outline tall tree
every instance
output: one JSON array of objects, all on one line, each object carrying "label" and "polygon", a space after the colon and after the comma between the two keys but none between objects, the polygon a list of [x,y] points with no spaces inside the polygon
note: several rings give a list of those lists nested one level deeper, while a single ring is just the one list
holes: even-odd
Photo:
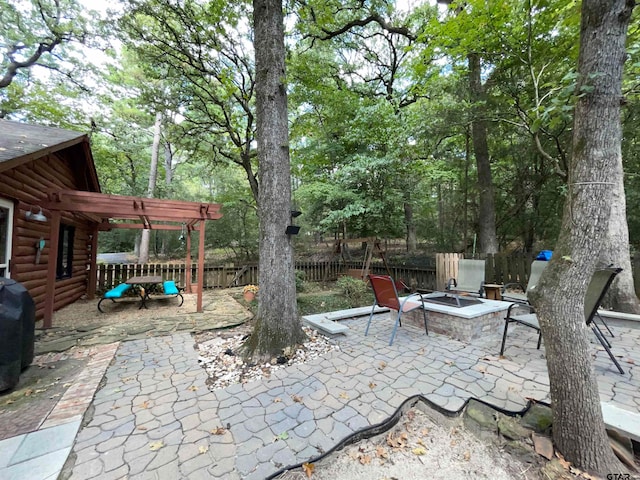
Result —
[{"label": "tall tree", "polygon": [[[148,184],[146,195],[147,198],[154,198],[157,178],[159,153],[161,139],[162,113],[158,111],[155,116],[153,140],[151,148],[151,157]],[[143,264],[149,262],[149,253],[150,229],[144,228],[141,232],[139,252],[138,259],[138,263]]]},{"label": "tall tree", "polygon": [[472,105],[471,134],[474,154],[476,160],[478,192],[479,190],[478,226],[479,250],[484,253],[498,253],[498,244],[496,234],[496,217],[494,192],[488,143],[487,137],[488,135],[486,99],[486,88],[481,79],[481,59],[479,53],[470,53],[468,57],[469,81],[470,98]]},{"label": "tall tree", "polygon": [[585,325],[584,300],[588,284],[597,266],[599,251],[594,256],[594,248],[604,247],[611,220],[611,208],[622,174],[620,108],[622,75],[626,54],[625,43],[627,30],[635,2],[631,0],[582,0],[580,50],[578,64],[577,102],[574,116],[573,139],[573,153],[569,166],[569,192],[565,205],[561,231],[553,257],[531,299],[537,311],[545,344],[553,410],[553,440],[567,460],[584,470],[604,476],[608,473],[621,471],[621,467],[608,442],[601,410],[597,385],[590,356],[589,330]]},{"label": "tall tree", "polygon": [[282,0],[253,0],[255,68],[256,72],[256,119],[260,184],[258,205],[259,225],[259,280],[260,288],[257,321],[253,332],[244,345],[244,355],[256,361],[269,358],[292,349],[305,338],[297,312],[294,265],[292,239],[285,232],[291,218],[291,182],[289,148],[284,32]]},{"label": "tall tree", "polygon": [[147,73],[165,84],[170,91],[174,108],[185,120],[174,128],[182,129],[185,142],[192,141],[192,150],[198,150],[210,159],[211,164],[230,163],[240,166],[244,170],[256,203],[258,198],[258,180],[255,170],[255,153],[254,88],[255,76],[250,47],[250,30],[245,14],[248,8],[246,0],[239,2],[177,2],[173,0],[121,0],[126,9],[119,23],[124,41],[138,52],[139,57],[154,68]]},{"label": "tall tree", "polygon": [[[333,184],[343,169],[344,191],[332,189],[340,198],[326,200],[327,217],[318,219],[320,225],[348,226],[349,233],[361,236],[380,235],[399,236],[397,224],[404,227],[408,251],[415,252],[417,245],[417,228],[414,211],[419,205],[419,196],[413,194],[422,178],[418,171],[422,168],[420,157],[412,147],[416,142],[409,125],[410,109],[425,96],[421,81],[412,80],[413,64],[419,60],[424,72],[429,62],[417,54],[422,46],[413,44],[416,39],[410,14],[394,9],[392,2],[322,2],[307,2],[296,11],[301,21],[296,25],[304,40],[300,43],[311,46],[308,50],[302,49],[294,57],[299,88],[295,97],[303,106],[313,103],[314,109],[304,109],[295,122],[305,124],[305,117],[314,119],[303,133],[303,149],[327,164],[329,159],[334,165],[325,172]],[[422,17],[433,18],[435,7],[425,8]],[[360,197],[356,204],[348,197]],[[393,220],[404,219],[403,225]],[[347,100],[351,105],[339,105]],[[322,149],[332,156],[322,155]]]},{"label": "tall tree", "polygon": [[0,89],[8,87],[14,80],[18,74],[36,66],[61,73],[69,78],[72,78],[68,63],[66,67],[53,52],[63,51],[70,42],[84,42],[86,35],[86,20],[80,14],[80,8],[76,0],[47,0],[22,2],[12,0],[5,2],[0,10],[0,49],[3,53],[0,57]]}]

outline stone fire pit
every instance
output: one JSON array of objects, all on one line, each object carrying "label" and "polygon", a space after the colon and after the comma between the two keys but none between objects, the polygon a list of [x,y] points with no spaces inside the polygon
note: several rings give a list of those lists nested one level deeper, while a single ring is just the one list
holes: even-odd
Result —
[{"label": "stone fire pit", "polygon": [[[505,313],[511,303],[507,302],[464,296],[459,297],[461,307],[458,307],[454,296],[438,292],[424,295],[425,307],[428,312],[428,331],[446,335],[458,340],[466,342],[490,335],[499,335],[503,334]],[[412,325],[423,329],[422,312],[418,309],[402,314],[402,324]],[[391,311],[390,315],[395,320],[397,312]]]}]

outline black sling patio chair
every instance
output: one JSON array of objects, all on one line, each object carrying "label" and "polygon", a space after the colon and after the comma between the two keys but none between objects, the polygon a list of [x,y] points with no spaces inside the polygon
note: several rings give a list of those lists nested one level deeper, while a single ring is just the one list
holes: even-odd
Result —
[{"label": "black sling patio chair", "polygon": [[[586,324],[591,328],[594,334],[609,356],[621,374],[625,373],[611,351],[611,346],[594,320],[598,315],[597,311],[601,303],[616,275],[623,270],[620,268],[609,267],[605,269],[595,271],[587,290],[585,297],[585,303],[584,307]],[[541,343],[541,335],[540,326],[535,311],[530,304],[516,303],[509,306],[505,320],[505,325],[500,352],[500,357],[504,353],[509,324],[514,323],[535,329],[538,333],[538,340],[537,347],[539,350]],[[519,313],[522,309],[528,310],[528,313]]]}]

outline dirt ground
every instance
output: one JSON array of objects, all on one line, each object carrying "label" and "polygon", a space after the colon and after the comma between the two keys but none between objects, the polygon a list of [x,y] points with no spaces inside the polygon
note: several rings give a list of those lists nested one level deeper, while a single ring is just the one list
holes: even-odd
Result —
[{"label": "dirt ground", "polygon": [[414,408],[406,412],[400,423],[390,431],[346,447],[330,455],[314,465],[304,465],[301,469],[285,473],[278,478],[284,480],[302,480],[308,478],[308,471],[314,480],[398,479],[406,480],[417,479],[485,479],[500,480],[521,479],[534,480],[546,478],[541,471],[543,462],[531,455],[514,456],[506,452],[503,446],[498,446],[496,437],[493,441],[482,441],[464,428],[459,419],[450,419],[431,411]]}]

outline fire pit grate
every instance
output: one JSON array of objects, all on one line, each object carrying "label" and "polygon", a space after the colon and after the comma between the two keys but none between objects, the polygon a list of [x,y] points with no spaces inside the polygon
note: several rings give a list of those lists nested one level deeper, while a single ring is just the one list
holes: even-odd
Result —
[{"label": "fire pit grate", "polygon": [[444,295],[436,296],[424,297],[424,301],[426,302],[438,304],[445,305],[457,308],[463,308],[469,306],[481,304],[483,303],[479,300],[475,299],[462,298],[443,294]]}]

